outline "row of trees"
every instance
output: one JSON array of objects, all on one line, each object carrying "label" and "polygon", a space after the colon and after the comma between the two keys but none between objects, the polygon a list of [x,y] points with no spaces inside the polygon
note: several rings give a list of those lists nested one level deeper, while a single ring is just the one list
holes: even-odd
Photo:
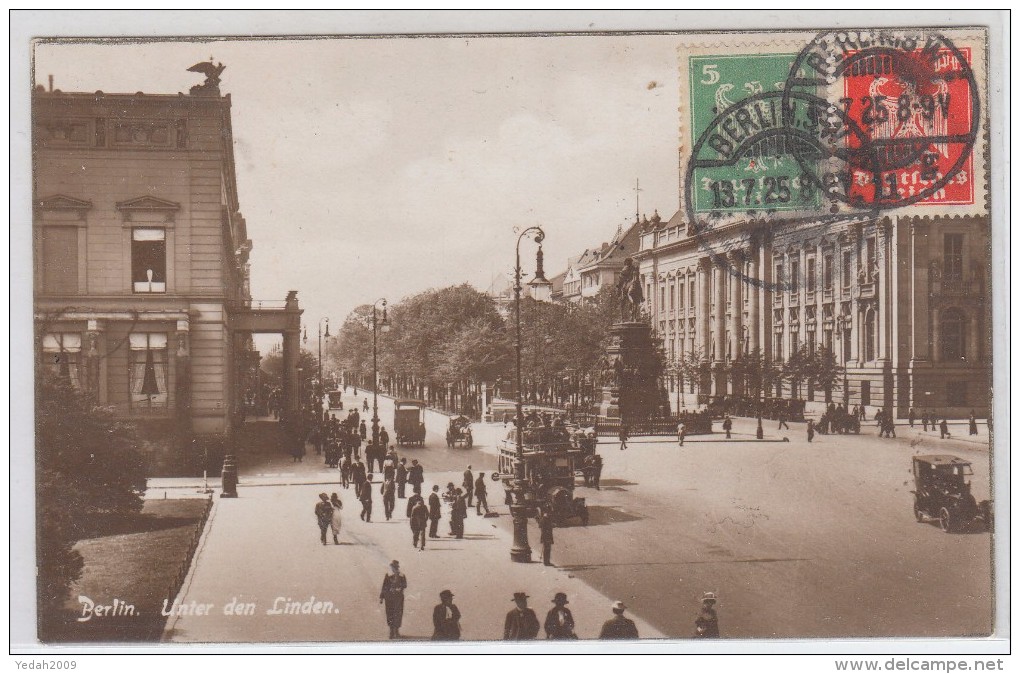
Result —
[{"label": "row of trees", "polygon": [[[513,304],[501,308],[493,298],[465,284],[416,294],[388,308],[389,333],[378,333],[378,373],[396,394],[425,399],[434,405],[465,412],[480,412],[474,408],[480,384],[487,383],[499,395],[514,396],[516,325]],[[618,319],[618,297],[614,288],[606,287],[590,301],[582,304],[543,303],[524,296],[521,303],[521,360],[524,398],[533,402],[595,402],[600,389],[610,326]],[[745,395],[768,395],[786,382],[798,398],[804,385],[830,392],[843,372],[830,349],[803,347],[784,362],[772,362],[759,350],[729,363],[730,378],[740,382]],[[324,370],[353,373],[363,386],[371,386],[372,362],[372,306],[363,304],[347,317],[335,340],[324,348]],[[662,356],[666,374],[685,384],[702,381],[705,375],[703,354],[698,351],[683,354],[670,361]]]}]

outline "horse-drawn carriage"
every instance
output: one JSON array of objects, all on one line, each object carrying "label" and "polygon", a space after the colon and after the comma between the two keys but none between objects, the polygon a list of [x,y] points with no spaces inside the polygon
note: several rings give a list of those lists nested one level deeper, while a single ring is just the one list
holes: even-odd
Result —
[{"label": "horse-drawn carriage", "polygon": [[463,416],[459,416],[450,419],[449,426],[446,435],[447,446],[451,448],[458,446],[468,448],[473,447],[473,436],[470,426],[471,420]]},{"label": "horse-drawn carriage", "polygon": [[419,400],[397,400],[394,404],[394,420],[393,424],[397,445],[403,447],[415,445],[420,447],[424,446],[426,431],[424,420],[424,411],[426,403]]}]

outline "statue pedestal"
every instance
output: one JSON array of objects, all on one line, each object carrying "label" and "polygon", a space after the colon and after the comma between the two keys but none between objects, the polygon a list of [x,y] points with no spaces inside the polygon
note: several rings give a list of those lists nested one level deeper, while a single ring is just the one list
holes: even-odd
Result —
[{"label": "statue pedestal", "polygon": [[602,400],[599,407],[599,420],[605,422],[628,422],[658,415],[661,403],[659,385],[661,365],[653,340],[650,326],[642,322],[625,322],[614,324],[609,330],[611,338],[607,353],[608,365],[605,380],[609,383],[602,388]]}]

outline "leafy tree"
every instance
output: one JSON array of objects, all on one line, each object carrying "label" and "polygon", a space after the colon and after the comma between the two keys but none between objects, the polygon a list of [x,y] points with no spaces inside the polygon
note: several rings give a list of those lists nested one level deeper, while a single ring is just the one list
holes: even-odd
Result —
[{"label": "leafy tree", "polygon": [[811,356],[808,366],[808,376],[813,386],[824,391],[826,402],[830,402],[832,397],[832,391],[844,373],[843,367],[839,365],[836,357],[830,348],[820,345]]},{"label": "leafy tree", "polygon": [[50,633],[62,612],[70,584],[79,577],[83,566],[82,557],[71,547],[102,517],[140,512],[145,485],[145,472],[143,460],[137,449],[140,443],[133,426],[116,420],[110,410],[94,406],[84,395],[76,391],[66,379],[44,374],[38,385],[36,414],[37,528],[38,602],[41,632]]},{"label": "leafy tree", "polygon": [[794,397],[800,398],[800,385],[811,377],[812,369],[812,357],[809,353],[806,345],[801,345],[796,352],[792,353],[788,359],[784,362],[781,369],[782,377],[790,382]]}]

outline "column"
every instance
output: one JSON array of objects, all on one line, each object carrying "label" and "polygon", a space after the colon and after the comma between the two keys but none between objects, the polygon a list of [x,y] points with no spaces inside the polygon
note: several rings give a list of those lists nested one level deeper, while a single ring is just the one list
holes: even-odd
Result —
[{"label": "column", "polygon": [[300,408],[300,403],[298,399],[299,379],[298,370],[300,339],[300,330],[286,330],[283,334],[283,374],[282,372],[284,407],[288,422],[295,421]]},{"label": "column", "polygon": [[981,315],[981,309],[979,305],[975,304],[969,312],[968,329],[966,340],[966,348],[965,352],[968,363],[971,367],[977,366],[980,359],[979,328],[979,323]]},{"label": "column", "polygon": [[929,328],[928,323],[928,309],[930,301],[929,276],[928,224],[916,218],[910,226],[911,238],[911,267],[910,272],[913,283],[911,290],[910,314],[911,320],[911,348],[910,357],[912,361],[924,361],[930,358],[928,343]]},{"label": "column", "polygon": [[697,307],[698,337],[699,348],[702,353],[702,360],[710,360],[710,310],[711,264],[709,258],[703,258],[699,260],[698,271],[699,293],[699,302]]},{"label": "column", "polygon": [[752,283],[748,284],[749,300],[749,341],[748,347],[751,353],[760,348],[760,329],[761,317],[760,313],[761,277],[759,269],[760,261],[759,262],[760,249],[751,249],[749,275]]},{"label": "column", "polygon": [[736,360],[741,357],[743,349],[743,306],[742,287],[745,282],[743,272],[744,255],[742,251],[734,251],[729,254],[729,260],[732,266],[732,270],[736,270],[740,272],[731,278],[730,299],[730,315],[731,349],[732,359]]},{"label": "column", "polygon": [[714,362],[715,376],[714,395],[726,395],[725,361],[726,341],[726,278],[727,270],[723,259],[717,257],[714,268],[715,298],[714,331],[715,339],[715,353]]},{"label": "column", "polygon": [[934,308],[932,311],[932,329],[931,358],[932,362],[941,362],[942,358],[941,340],[940,309]]},{"label": "column", "polygon": [[876,345],[877,349],[877,360],[885,362],[891,359],[888,334],[890,325],[892,321],[892,312],[895,308],[886,295],[891,285],[890,275],[892,267],[891,261],[892,253],[891,223],[886,219],[877,224],[876,242],[877,252],[879,258],[876,285],[876,323],[878,332]]},{"label": "column", "polygon": [[104,404],[105,398],[100,377],[101,369],[100,343],[102,338],[103,326],[99,320],[90,318],[87,322],[85,343],[81,351],[82,361],[82,369],[79,374],[86,396],[96,404]]},{"label": "column", "polygon": [[190,425],[191,415],[191,372],[190,349],[190,324],[188,320],[178,320],[176,326],[175,340],[176,344],[175,361],[175,375],[176,379],[175,394],[175,406],[178,423],[185,429]]}]

